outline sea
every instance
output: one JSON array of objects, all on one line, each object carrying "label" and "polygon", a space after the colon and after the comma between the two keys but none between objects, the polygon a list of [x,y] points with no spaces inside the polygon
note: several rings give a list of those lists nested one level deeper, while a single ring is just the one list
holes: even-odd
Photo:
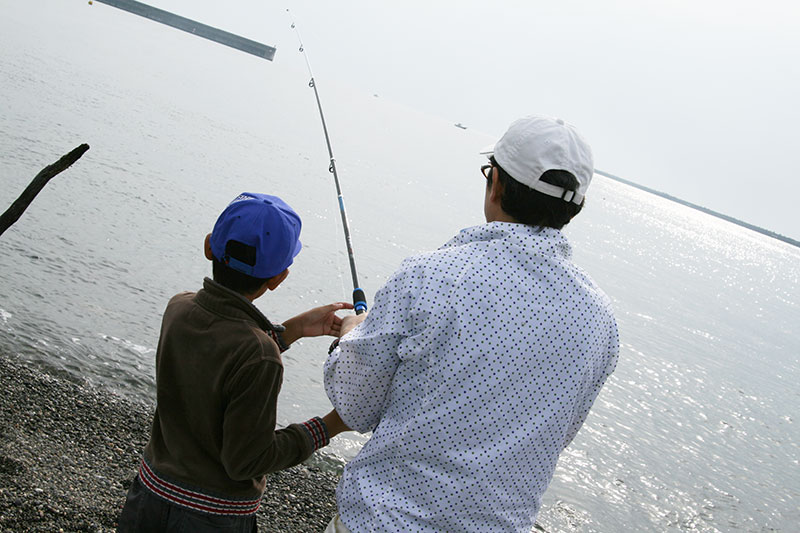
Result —
[{"label": "sea", "polygon": [[[268,317],[278,322],[314,306],[350,298],[350,275],[334,186],[316,104],[301,60],[271,63],[110,8],[88,8],[85,2],[5,2],[0,5],[0,211],[11,204],[40,170],[83,142],[91,147],[81,159],[47,185],[16,224],[0,236],[0,351],[32,366],[151,403],[154,399],[154,360],[161,314],[168,299],[178,291],[197,290],[211,269],[201,246],[218,213],[241,191],[267,192],[285,198],[303,217],[302,250],[283,286],[255,302]],[[618,182],[596,175],[583,212],[564,230],[574,247],[574,258],[612,298],[621,330],[620,360],[578,437],[564,452],[539,516],[539,526],[549,532],[686,531],[720,532],[798,531],[800,520],[800,290],[800,249]],[[317,79],[340,174],[361,284],[369,298],[406,256],[440,246],[461,229],[482,223],[483,187],[478,150],[494,138],[353,87]],[[284,356],[285,380],[279,406],[280,424],[301,421],[329,410],[321,376],[329,337],[299,340]],[[346,432],[313,461],[335,471],[356,454],[368,437]]]}]

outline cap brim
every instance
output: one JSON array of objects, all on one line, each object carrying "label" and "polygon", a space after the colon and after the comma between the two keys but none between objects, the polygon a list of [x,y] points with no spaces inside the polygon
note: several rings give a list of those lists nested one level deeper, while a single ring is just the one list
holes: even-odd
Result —
[{"label": "cap brim", "polygon": [[492,144],[485,147],[479,151],[479,154],[488,158],[490,158],[494,153],[495,144]]}]

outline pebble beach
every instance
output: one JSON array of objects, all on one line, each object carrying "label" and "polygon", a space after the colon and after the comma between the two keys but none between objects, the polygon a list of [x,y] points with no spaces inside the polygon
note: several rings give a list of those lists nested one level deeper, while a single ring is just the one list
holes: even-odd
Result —
[{"label": "pebble beach", "polygon": [[[128,488],[135,475],[142,450],[147,441],[153,405],[144,401],[139,403],[68,376],[46,373],[30,367],[13,357],[3,354],[0,358],[0,377],[2,384],[0,399],[0,532],[113,532]],[[267,486],[257,518],[260,532],[322,532],[335,512],[335,487],[339,476],[315,467],[312,461],[285,471],[267,475]]]}]

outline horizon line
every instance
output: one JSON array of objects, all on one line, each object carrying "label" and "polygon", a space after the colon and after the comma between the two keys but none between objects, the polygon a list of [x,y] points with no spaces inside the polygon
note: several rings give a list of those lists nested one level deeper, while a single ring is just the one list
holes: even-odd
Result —
[{"label": "horizon line", "polygon": [[800,248],[800,241],[776,232],[710,209],[705,207],[682,199],[661,191],[645,186],[598,169],[594,169],[595,173],[608,178],[669,200],[716,217],[735,224],[750,230],[795,246]]}]

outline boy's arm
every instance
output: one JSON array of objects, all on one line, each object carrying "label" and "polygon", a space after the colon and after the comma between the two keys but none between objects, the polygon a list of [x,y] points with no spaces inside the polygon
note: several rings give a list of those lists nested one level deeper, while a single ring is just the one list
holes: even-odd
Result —
[{"label": "boy's arm", "polygon": [[327,335],[339,337],[342,319],[335,314],[338,311],[344,309],[353,309],[353,304],[345,302],[337,302],[324,306],[314,308],[289,319],[283,323],[285,331],[281,333],[281,338],[285,345],[289,345],[300,338]]},{"label": "boy's arm", "polygon": [[284,469],[298,464],[306,459],[316,450],[327,445],[331,437],[347,429],[336,414],[332,412],[322,418],[315,417],[300,424],[293,424],[276,431],[277,401],[282,381],[283,368],[277,362],[262,360],[255,364],[248,365],[240,370],[228,385],[229,390],[228,401],[225,408],[221,459],[227,473],[232,479],[241,480],[256,478],[267,473]]}]

